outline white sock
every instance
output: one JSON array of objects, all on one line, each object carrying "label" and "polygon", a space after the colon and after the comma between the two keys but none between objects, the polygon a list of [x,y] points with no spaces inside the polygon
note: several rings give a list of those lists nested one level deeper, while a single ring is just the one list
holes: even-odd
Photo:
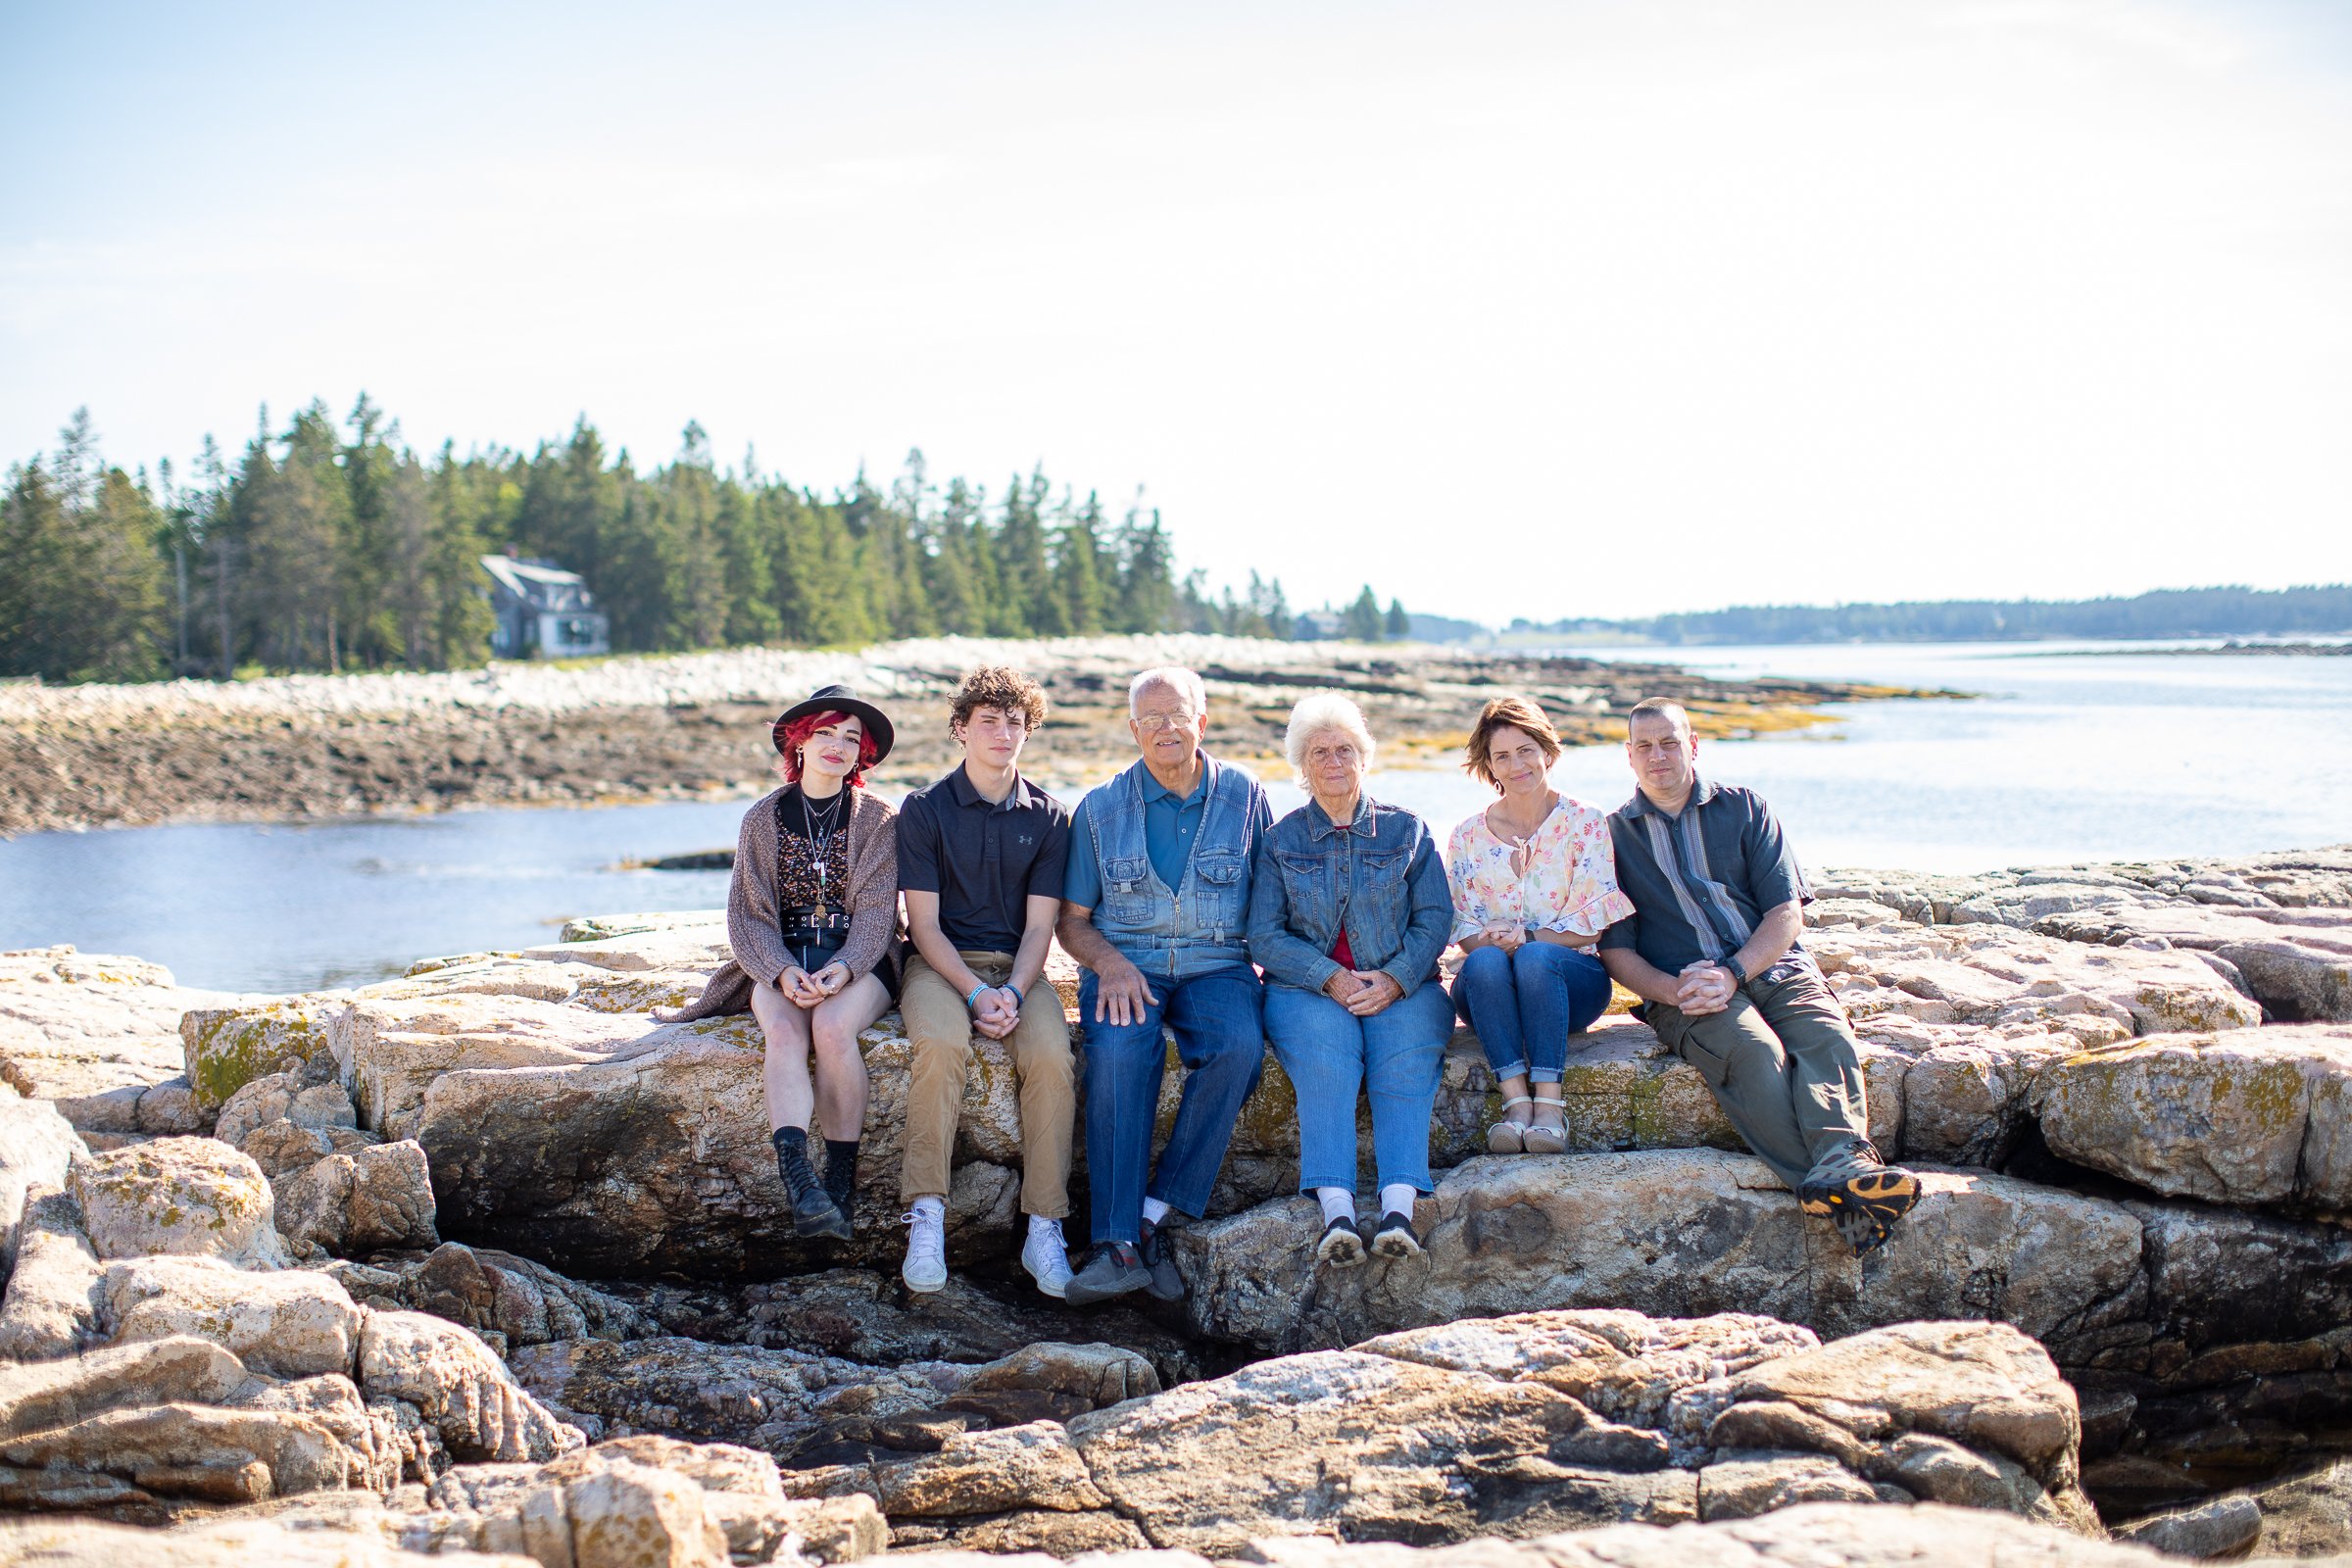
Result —
[{"label": "white sock", "polygon": [[934,1218],[944,1219],[944,1198],[933,1195],[928,1195],[915,1198],[910,1206],[915,1212],[927,1214]]},{"label": "white sock", "polygon": [[1355,1213],[1354,1194],[1349,1190],[1336,1187],[1318,1187],[1315,1192],[1321,1206],[1323,1223],[1327,1227],[1337,1219],[1345,1218],[1352,1221]]},{"label": "white sock", "polygon": [[1147,1196],[1143,1203],[1142,1216],[1145,1221],[1156,1225],[1163,1221],[1171,1211],[1171,1207],[1166,1201]]},{"label": "white sock", "polygon": [[1389,1183],[1381,1188],[1381,1200],[1383,1213],[1402,1213],[1409,1217],[1413,1211],[1419,1190],[1411,1183]]},{"label": "white sock", "polygon": [[1027,1220],[1029,1234],[1033,1237],[1043,1236],[1051,1240],[1058,1240],[1061,1236],[1059,1219],[1037,1215],[1028,1215]]}]

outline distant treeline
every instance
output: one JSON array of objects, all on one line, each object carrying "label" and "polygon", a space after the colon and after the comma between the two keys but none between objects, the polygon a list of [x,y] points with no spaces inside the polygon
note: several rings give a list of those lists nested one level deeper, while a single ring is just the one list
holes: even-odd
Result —
[{"label": "distant treeline", "polygon": [[1181,576],[1158,510],[1133,505],[1112,517],[1096,495],[1055,488],[1041,471],[1014,477],[997,494],[958,478],[935,485],[918,451],[884,491],[864,477],[828,498],[761,472],[752,459],[722,471],[699,424],[688,424],[677,457],[644,476],[586,421],[527,456],[505,448],[416,456],[382,411],[364,396],[341,426],[316,401],[275,431],[268,418],[233,464],[208,436],[193,474],[128,472],[104,461],[85,410],[62,431],[57,451],[12,466],[0,505],[0,675],[114,681],[270,670],[469,667],[487,662],[493,621],[480,556],[509,548],[581,573],[609,618],[615,651],[680,651],[761,643],[835,645],[932,634],[1029,636],[1180,630],[1286,637],[1404,635],[1408,617],[1394,599],[1384,612],[1368,585],[1345,611],[1295,613],[1279,583],[1250,572],[1247,592],[1211,592],[1200,570]]},{"label": "distant treeline", "polygon": [[1669,644],[1762,644],[1850,641],[1952,641],[2084,638],[2139,639],[2211,636],[2271,636],[2352,631],[2352,583],[2273,590],[2228,587],[2153,591],[2131,597],[2076,601],[1955,601],[1828,606],[1759,606],[1625,620],[1569,619],[1544,624],[1515,620],[1513,632],[1546,632],[1572,638],[1599,635],[1637,637]]}]

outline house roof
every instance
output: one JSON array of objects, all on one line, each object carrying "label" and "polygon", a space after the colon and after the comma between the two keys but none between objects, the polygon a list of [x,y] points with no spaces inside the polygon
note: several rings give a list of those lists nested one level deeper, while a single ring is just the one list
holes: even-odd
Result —
[{"label": "house roof", "polygon": [[584,579],[577,573],[556,567],[545,563],[524,561],[503,555],[487,555],[479,559],[481,565],[496,580],[519,597],[530,599],[532,588],[574,587],[585,590]]}]

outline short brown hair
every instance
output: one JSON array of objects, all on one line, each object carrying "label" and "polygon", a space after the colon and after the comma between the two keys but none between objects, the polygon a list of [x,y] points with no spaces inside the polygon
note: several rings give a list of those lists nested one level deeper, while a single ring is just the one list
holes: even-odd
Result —
[{"label": "short brown hair", "polygon": [[1004,665],[984,665],[967,673],[955,695],[950,717],[952,731],[959,732],[976,710],[985,706],[1023,715],[1025,729],[1034,733],[1043,723],[1049,710],[1048,699],[1038,683],[1023,672]]},{"label": "short brown hair", "polygon": [[1464,768],[1474,777],[1493,786],[1495,781],[1488,760],[1494,733],[1501,727],[1516,727],[1535,739],[1544,754],[1546,767],[1560,756],[1563,748],[1554,726],[1537,705],[1523,697],[1512,695],[1490,700],[1484,707],[1466,744]]},{"label": "short brown hair", "polygon": [[1688,711],[1681,703],[1669,698],[1647,698],[1634,705],[1627,716],[1629,742],[1636,721],[1644,716],[1664,718],[1676,724],[1688,736],[1690,732],[1690,723]]}]

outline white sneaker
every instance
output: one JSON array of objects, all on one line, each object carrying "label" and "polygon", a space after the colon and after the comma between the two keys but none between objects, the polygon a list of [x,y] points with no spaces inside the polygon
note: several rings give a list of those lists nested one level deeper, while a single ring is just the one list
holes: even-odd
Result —
[{"label": "white sneaker", "polygon": [[902,1217],[909,1229],[906,1258],[902,1270],[902,1278],[909,1290],[919,1293],[935,1293],[945,1288],[949,1275],[944,1253],[944,1213],[924,1206],[918,1206]]},{"label": "white sneaker", "polygon": [[1032,1217],[1021,1256],[1021,1263],[1031,1275],[1042,1293],[1055,1298],[1063,1298],[1072,1277],[1065,1242],[1058,1219],[1039,1219]]}]

